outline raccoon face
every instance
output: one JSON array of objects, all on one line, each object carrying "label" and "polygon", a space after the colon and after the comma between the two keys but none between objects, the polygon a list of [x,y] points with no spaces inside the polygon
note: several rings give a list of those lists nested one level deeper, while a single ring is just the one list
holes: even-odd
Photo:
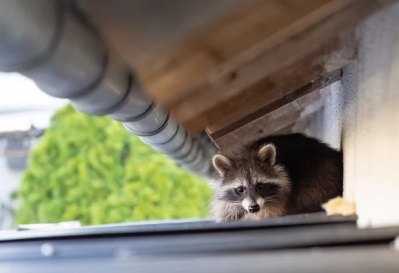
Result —
[{"label": "raccoon face", "polygon": [[251,153],[241,158],[232,159],[221,155],[215,155],[213,159],[213,164],[219,175],[222,181],[219,187],[217,195],[219,199],[244,208],[249,217],[245,218],[265,218],[279,216],[284,214],[286,205],[290,192],[291,185],[286,172],[283,166],[276,164],[276,147],[272,144],[266,144],[255,153]]}]

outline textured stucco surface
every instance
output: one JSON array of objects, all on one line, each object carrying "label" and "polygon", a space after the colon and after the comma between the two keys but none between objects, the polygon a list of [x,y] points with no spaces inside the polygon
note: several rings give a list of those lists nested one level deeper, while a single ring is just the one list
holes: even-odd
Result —
[{"label": "textured stucco surface", "polygon": [[357,61],[346,69],[342,83],[344,88],[343,99],[343,139],[345,170],[345,196],[355,200],[359,219],[358,223],[360,227],[395,225],[399,224],[399,2],[377,14],[365,22],[359,29],[361,33]]}]

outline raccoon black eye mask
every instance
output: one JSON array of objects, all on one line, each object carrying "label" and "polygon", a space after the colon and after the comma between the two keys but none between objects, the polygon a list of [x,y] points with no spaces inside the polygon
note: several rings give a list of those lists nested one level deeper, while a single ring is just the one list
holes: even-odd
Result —
[{"label": "raccoon black eye mask", "polygon": [[219,183],[215,190],[212,202],[212,213],[217,222],[244,219],[261,219],[293,214],[320,211],[322,204],[334,197],[342,195],[342,178],[343,174],[342,153],[333,149],[317,140],[300,134],[273,136],[260,139],[247,145],[240,147],[228,156],[221,154],[215,155],[213,159],[213,165],[218,175]]}]

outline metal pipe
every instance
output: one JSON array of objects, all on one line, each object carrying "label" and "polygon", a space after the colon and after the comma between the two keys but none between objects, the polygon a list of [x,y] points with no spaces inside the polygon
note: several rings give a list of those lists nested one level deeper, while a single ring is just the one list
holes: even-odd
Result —
[{"label": "metal pipe", "polygon": [[212,176],[211,157],[216,151],[203,143],[200,139],[190,137],[184,127],[176,122],[170,117],[168,112],[159,105],[154,103],[141,89],[133,72],[114,55],[110,53],[96,31],[75,8],[69,1],[41,0],[30,1],[22,0],[1,0],[0,5],[0,71],[19,72],[33,79],[39,88],[51,96],[70,99],[75,108],[90,115],[107,115],[116,120],[121,121],[129,132],[140,137],[142,141],[172,159],[183,168],[203,176]]}]

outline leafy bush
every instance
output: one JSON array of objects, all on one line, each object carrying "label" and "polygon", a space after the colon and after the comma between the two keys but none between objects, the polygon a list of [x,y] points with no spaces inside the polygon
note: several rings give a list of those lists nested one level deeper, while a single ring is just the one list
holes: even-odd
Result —
[{"label": "leafy bush", "polygon": [[206,217],[209,213],[207,204],[211,194],[210,188],[204,181],[185,172],[168,159],[140,141],[138,137],[133,136],[126,131],[120,123],[104,117],[91,117],[75,111],[72,106],[67,106],[54,115],[49,128],[31,155],[28,168],[24,175],[22,183],[16,194],[22,203],[16,213],[18,223],[34,223],[79,220],[84,224],[98,224],[159,219],[194,218]]}]

